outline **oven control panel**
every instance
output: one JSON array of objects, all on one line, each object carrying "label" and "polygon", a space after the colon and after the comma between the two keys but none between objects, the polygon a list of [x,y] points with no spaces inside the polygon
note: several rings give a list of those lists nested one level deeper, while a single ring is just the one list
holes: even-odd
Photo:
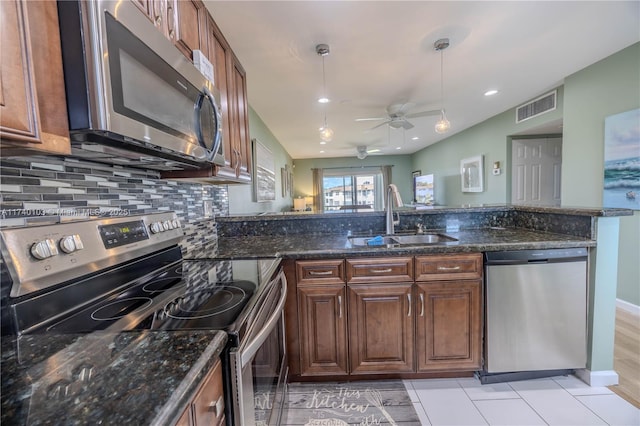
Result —
[{"label": "oven control panel", "polygon": [[2,240],[2,253],[13,282],[10,297],[16,297],[36,291],[95,272],[177,244],[184,235],[181,224],[173,212],[114,218],[102,218],[90,220],[49,225],[1,229],[0,233]]}]

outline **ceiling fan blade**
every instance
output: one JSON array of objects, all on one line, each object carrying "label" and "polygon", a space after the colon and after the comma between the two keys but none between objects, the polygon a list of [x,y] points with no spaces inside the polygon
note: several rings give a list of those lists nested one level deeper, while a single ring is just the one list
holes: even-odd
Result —
[{"label": "ceiling fan blade", "polygon": [[400,116],[402,116],[407,113],[405,112],[410,109],[415,105],[412,103],[400,103],[398,104],[394,104],[387,107],[387,111],[389,115]]},{"label": "ceiling fan blade", "polygon": [[369,130],[373,130],[382,126],[389,124],[391,121],[392,120],[388,120],[375,126],[369,129]]},{"label": "ceiling fan blade", "polygon": [[414,127],[414,125],[406,120],[402,122],[401,127],[406,130],[408,130]]},{"label": "ceiling fan blade", "polygon": [[376,148],[375,149],[371,149],[366,151],[368,155],[369,154],[381,152],[381,150]]},{"label": "ceiling fan blade", "polygon": [[433,116],[441,114],[441,110],[428,110],[430,111],[425,111],[408,114],[404,117],[409,118],[414,118],[428,116]]},{"label": "ceiling fan blade", "polygon": [[386,120],[389,118],[387,117],[372,117],[370,118],[361,118],[355,119],[356,122],[365,121],[371,121]]}]

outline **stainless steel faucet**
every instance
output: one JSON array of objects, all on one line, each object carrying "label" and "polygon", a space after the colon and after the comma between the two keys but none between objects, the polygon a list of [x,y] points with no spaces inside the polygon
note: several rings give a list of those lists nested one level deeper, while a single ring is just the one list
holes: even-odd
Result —
[{"label": "stainless steel faucet", "polygon": [[395,184],[389,184],[387,189],[385,205],[386,217],[386,235],[393,235],[395,231],[394,227],[400,223],[400,218],[398,213],[397,219],[394,222],[393,213],[393,203],[395,199],[396,207],[402,207],[403,203],[397,187]]}]

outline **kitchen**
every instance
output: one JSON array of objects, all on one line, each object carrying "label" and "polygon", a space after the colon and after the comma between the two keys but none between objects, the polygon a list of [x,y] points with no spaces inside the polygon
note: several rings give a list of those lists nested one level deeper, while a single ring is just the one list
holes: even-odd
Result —
[{"label": "kitchen", "polygon": [[[183,180],[159,179],[156,172],[124,167],[117,167],[71,158],[37,156],[2,159],[3,210],[19,209],[37,211],[53,209],[80,211],[84,208],[105,211],[129,210],[133,214],[144,214],[156,211],[177,211],[188,239],[182,243],[186,252],[199,251],[203,243],[216,244],[216,225],[202,218],[220,217],[258,211],[273,211],[292,205],[291,195],[284,197],[279,193],[281,175],[276,174],[276,201],[269,203],[252,202],[251,185],[200,184]],[[637,53],[637,43],[603,61],[566,78],[561,93],[564,106],[546,116],[531,119],[532,125],[543,124],[548,118],[564,118],[564,137],[563,176],[568,180],[563,189],[563,205],[600,205],[599,192],[587,193],[576,188],[590,187],[601,188],[603,182],[598,172],[585,176],[580,170],[597,170],[603,166],[598,153],[602,151],[602,123],[605,116],[637,107],[638,101],[628,83],[637,84],[637,69],[633,59]],[[626,281],[630,289],[638,281],[632,266],[638,263],[632,257],[637,251],[637,240],[619,251],[616,228],[623,228],[619,239],[631,238],[637,227],[637,215],[618,218],[598,217],[600,227],[611,227],[612,235],[598,235],[598,247],[607,246],[608,253],[618,253],[620,261],[597,266],[599,273],[617,274],[620,282]],[[433,146],[412,156],[400,156],[396,167],[406,171],[397,182],[406,201],[412,198],[409,171],[418,169],[438,171],[437,163],[457,166],[458,158],[475,154],[478,148],[469,148],[452,160],[450,154],[441,152],[448,143]],[[272,151],[279,167],[288,164],[295,172],[295,189],[292,195],[306,195],[310,193],[304,186],[303,160],[292,160],[251,106],[248,110],[248,134],[266,144]],[[438,203],[450,205],[490,203],[503,203],[506,199],[506,184],[503,176],[494,178],[487,175],[487,193],[462,194],[458,191],[449,193]],[[598,347],[592,362],[596,371],[611,371],[612,330],[597,330],[604,333],[602,340],[593,344]],[[588,104],[589,96],[603,97],[614,84],[624,87],[621,91],[630,95],[612,99],[606,111],[584,111],[581,105]],[[478,125],[475,130],[484,136],[486,129],[493,129],[503,142],[507,135],[518,133],[511,123],[505,128],[504,117],[498,116]],[[607,286],[595,290],[606,292],[597,299],[605,305],[602,313],[596,311],[596,323],[610,323],[610,304],[615,302],[615,288]],[[478,137],[473,128],[450,137],[451,143],[467,146]],[[497,154],[492,154],[491,161],[506,161],[505,147],[501,145]],[[23,216],[3,217],[3,224],[16,225]],[[362,161],[372,164],[379,164],[373,155]],[[241,173],[240,168],[230,167],[236,180]],[[614,80],[609,76],[614,72],[623,74]],[[584,141],[590,141],[590,149],[584,150]],[[249,86],[256,71],[247,76]],[[480,151],[489,152],[497,148],[490,146]],[[443,173],[455,178],[458,171]],[[503,114],[511,119],[512,109]],[[251,89],[247,96],[251,102]],[[349,160],[355,162],[355,155]]]}]

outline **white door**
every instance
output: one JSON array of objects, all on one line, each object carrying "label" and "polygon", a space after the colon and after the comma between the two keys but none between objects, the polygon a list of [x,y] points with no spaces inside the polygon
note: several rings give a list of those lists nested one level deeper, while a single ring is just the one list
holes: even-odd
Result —
[{"label": "white door", "polygon": [[518,204],[560,205],[561,198],[560,194],[562,155],[562,138],[543,138],[539,139],[512,139],[512,186],[511,203]]}]

